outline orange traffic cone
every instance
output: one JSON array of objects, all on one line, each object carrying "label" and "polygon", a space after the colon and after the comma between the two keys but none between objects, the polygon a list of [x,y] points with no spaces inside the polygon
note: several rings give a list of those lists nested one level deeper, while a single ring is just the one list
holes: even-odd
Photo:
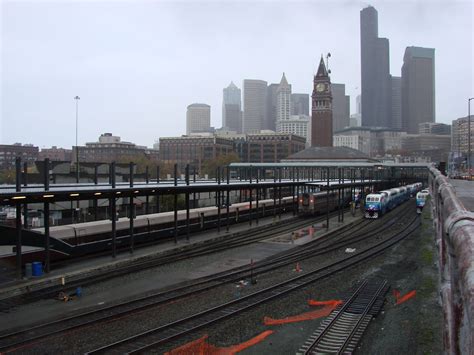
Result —
[{"label": "orange traffic cone", "polygon": [[300,265],[298,261],[296,264],[295,271],[297,272],[301,272],[302,270],[300,267]]}]

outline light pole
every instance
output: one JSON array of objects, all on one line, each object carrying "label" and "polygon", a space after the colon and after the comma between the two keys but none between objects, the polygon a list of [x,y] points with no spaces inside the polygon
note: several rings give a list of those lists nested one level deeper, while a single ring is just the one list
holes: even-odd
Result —
[{"label": "light pole", "polygon": [[79,183],[79,156],[78,137],[78,103],[80,99],[80,97],[79,96],[75,96],[74,98],[76,102],[76,138],[75,143],[76,141],[76,183]]},{"label": "light pole", "polygon": [[470,182],[471,180],[471,130],[470,123],[471,119],[470,110],[470,104],[471,100],[474,100],[474,97],[468,99],[468,174]]}]

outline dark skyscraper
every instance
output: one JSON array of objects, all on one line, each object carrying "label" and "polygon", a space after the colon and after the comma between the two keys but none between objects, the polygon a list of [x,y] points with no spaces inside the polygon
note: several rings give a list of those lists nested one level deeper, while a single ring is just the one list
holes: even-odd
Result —
[{"label": "dark skyscraper", "polygon": [[269,130],[276,130],[277,112],[277,93],[279,84],[271,84],[267,86],[266,105],[266,116],[264,124],[262,128]]},{"label": "dark skyscraper", "polygon": [[409,133],[418,134],[419,123],[430,122],[435,122],[435,52],[434,48],[407,47],[404,56],[404,62],[402,68],[401,92],[402,98],[402,129]]},{"label": "dark skyscraper", "polygon": [[243,133],[248,133],[257,132],[265,128],[266,111],[267,93],[267,82],[260,80],[244,79],[243,84],[243,112],[242,129]]},{"label": "dark skyscraper", "polygon": [[331,86],[332,101],[333,117],[333,132],[341,130],[349,126],[350,114],[350,97],[345,94],[345,84],[340,84],[332,83]]},{"label": "dark skyscraper", "polygon": [[309,116],[309,94],[305,94],[295,93],[296,94],[291,94],[291,115],[304,115]]},{"label": "dark skyscraper", "polygon": [[361,10],[360,17],[361,41],[361,75],[362,97],[362,126],[373,127],[392,127],[391,118],[391,88],[389,60],[389,42],[387,38],[378,38],[378,13],[374,8],[370,6]]},{"label": "dark skyscraper", "polygon": [[402,129],[401,118],[401,77],[391,76],[391,87],[392,87],[391,91],[392,98],[391,96],[392,116],[391,127],[395,129]]},{"label": "dark skyscraper", "polygon": [[314,77],[313,82],[312,105],[311,132],[311,147],[333,147],[333,134],[332,111],[332,104],[331,85],[330,78],[322,56],[321,58],[317,73]]},{"label": "dark skyscraper", "polygon": [[229,86],[223,89],[223,95],[222,118],[222,126],[227,128],[232,131],[236,131],[238,133],[242,133],[242,123],[241,100],[241,91],[232,81]]}]

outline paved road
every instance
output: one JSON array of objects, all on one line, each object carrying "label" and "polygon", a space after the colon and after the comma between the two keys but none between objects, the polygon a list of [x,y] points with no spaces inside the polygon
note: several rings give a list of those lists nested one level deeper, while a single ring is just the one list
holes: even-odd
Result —
[{"label": "paved road", "polygon": [[472,212],[474,211],[474,181],[473,181],[450,179],[450,182],[455,189],[457,195],[464,205],[466,209]]}]

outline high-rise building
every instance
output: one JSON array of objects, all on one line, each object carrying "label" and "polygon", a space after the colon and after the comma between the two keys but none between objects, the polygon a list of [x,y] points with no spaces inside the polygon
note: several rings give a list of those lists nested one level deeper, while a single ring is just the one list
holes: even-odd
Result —
[{"label": "high-rise building", "polygon": [[222,121],[222,126],[227,128],[229,130],[234,131],[238,133],[242,133],[242,123],[241,100],[241,91],[232,81],[229,86],[223,89]]},{"label": "high-rise building", "polygon": [[433,48],[411,47],[407,47],[404,56],[404,62],[402,68],[401,90],[402,98],[402,129],[407,132],[413,134],[418,133],[419,124],[425,122],[435,122],[435,51]]},{"label": "high-rise building", "polygon": [[281,120],[289,120],[290,118],[291,91],[291,87],[288,83],[284,73],[283,72],[282,78],[278,87],[277,92],[277,122]]},{"label": "high-rise building", "polygon": [[391,79],[391,122],[390,127],[397,129],[402,129],[401,118],[401,77],[392,76]]},{"label": "high-rise building", "polygon": [[362,103],[361,107],[362,111],[362,126],[371,127],[391,127],[391,88],[389,58],[389,42],[387,38],[378,38],[378,14],[374,7],[370,6],[361,10],[360,17],[361,43],[361,69]]},{"label": "high-rise building", "polygon": [[350,125],[350,97],[347,95],[345,95],[345,84],[340,84],[332,83],[331,86],[332,99],[333,117],[333,132],[343,129]]},{"label": "high-rise building", "polygon": [[189,135],[192,133],[209,132],[211,131],[210,122],[210,106],[206,104],[199,103],[195,103],[187,106],[186,123],[186,134]]},{"label": "high-rise building", "polygon": [[293,93],[295,94],[291,94],[291,115],[304,115],[309,116],[309,94]]},{"label": "high-rise building", "polygon": [[262,129],[271,130],[276,130],[277,112],[277,93],[279,85],[274,83],[267,86],[267,90],[266,99],[266,115],[264,124]]},{"label": "high-rise building", "polygon": [[361,114],[361,96],[360,94],[356,96],[356,114],[362,115]]},{"label": "high-rise building", "polygon": [[305,138],[307,143],[309,144],[311,140],[310,133],[311,133],[310,128],[310,117],[306,115],[291,115],[289,120],[281,120],[277,121],[277,133],[289,133],[300,136]]},{"label": "high-rise building", "polygon": [[266,114],[266,105],[267,81],[246,79],[243,82],[243,133],[255,132],[264,129]]},{"label": "high-rise building", "polygon": [[322,56],[321,57],[320,63],[316,74],[313,79],[312,107],[311,130],[311,147],[333,147],[333,129],[332,116],[333,114],[332,105],[331,84],[329,75]]}]

